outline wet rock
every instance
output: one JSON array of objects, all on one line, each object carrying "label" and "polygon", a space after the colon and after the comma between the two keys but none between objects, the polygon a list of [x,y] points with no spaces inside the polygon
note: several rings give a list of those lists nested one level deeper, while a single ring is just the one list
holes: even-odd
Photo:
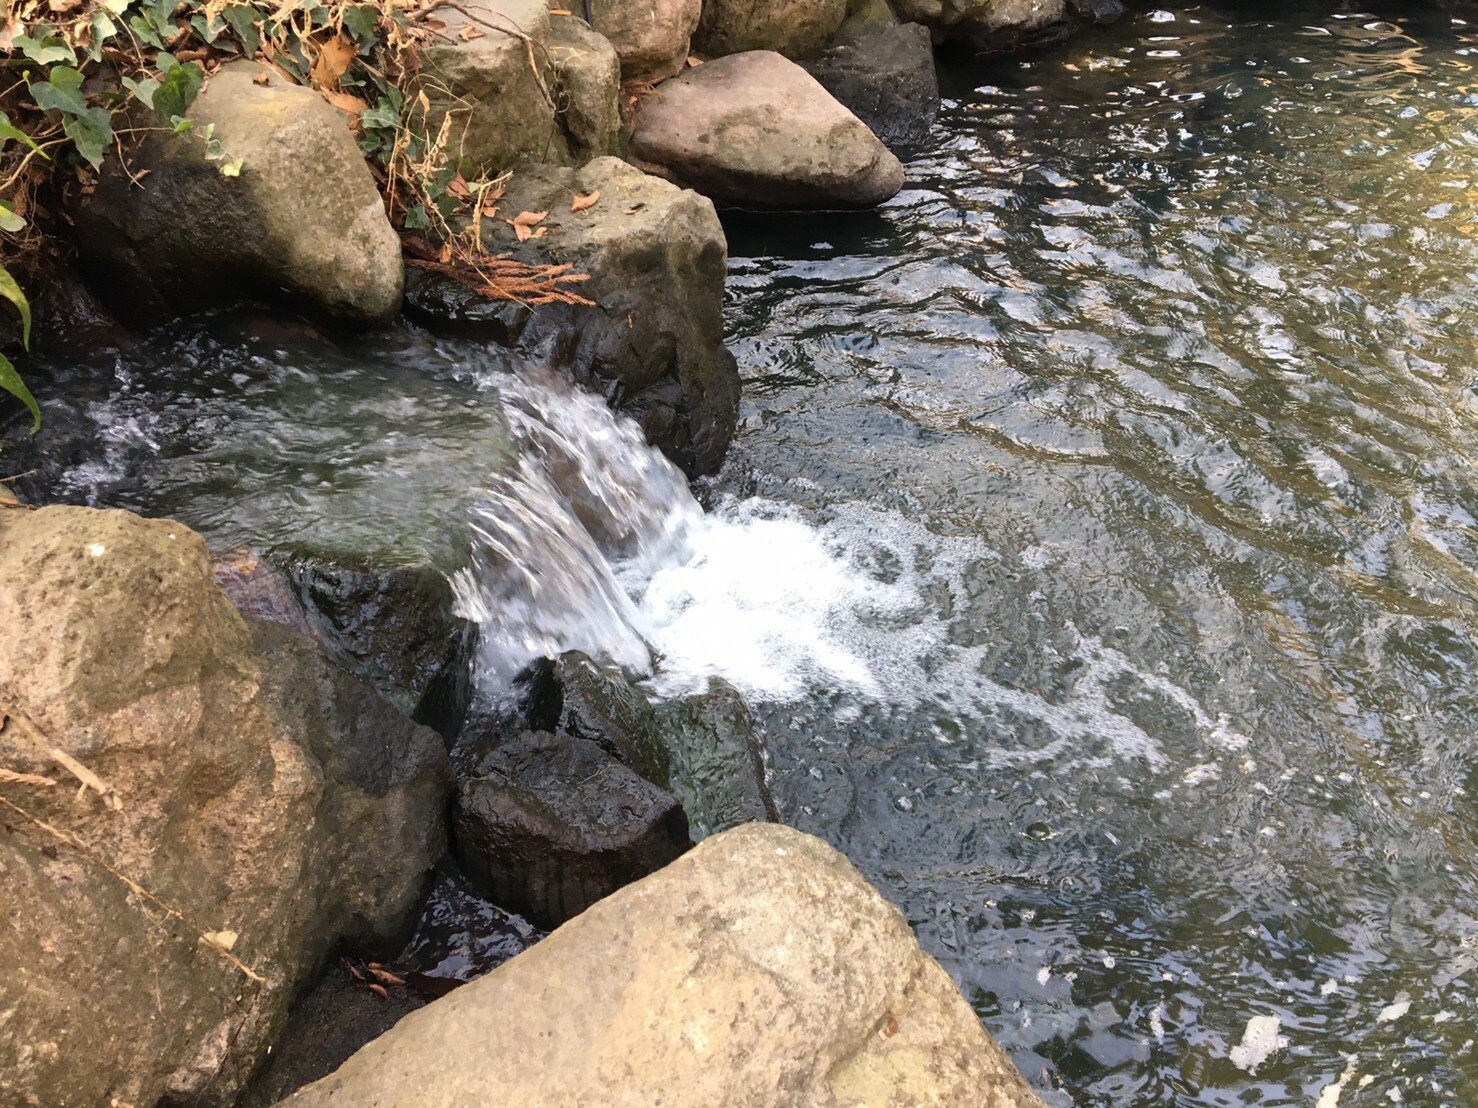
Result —
[{"label": "wet rock", "polygon": [[1111,23],[1125,10],[1119,0],[894,0],[894,8],[904,20],[922,23],[929,28],[936,38],[967,42],[978,49],[989,51],[1011,50],[1026,44],[1040,44],[1061,39],[1085,23]]},{"label": "wet rock", "polygon": [[870,207],[889,199],[903,186],[903,167],[870,130],[799,66],[774,52],[758,51],[722,57],[663,84],[637,107],[630,153],[634,163],[725,204],[761,208]]},{"label": "wet rock", "polygon": [[918,23],[877,27],[841,38],[816,58],[804,63],[804,68],[845,107],[854,114],[896,155],[906,158],[927,140],[939,106],[939,89],[929,31]]},{"label": "wet rock", "polygon": [[818,840],[780,825],[742,827],[711,839],[658,873],[610,897],[486,977],[413,1014],[291,1102],[294,1108],[364,1104],[449,1108],[458,1104],[719,1104],[731,1106],[936,1104],[974,1108],[1040,1108],[1041,1104],[936,962],[921,950],[902,916],[862,879],[846,859]]},{"label": "wet rock", "polygon": [[[8,771],[66,780],[61,787],[7,782],[3,795],[30,815],[8,809],[0,849],[0,956],[6,963],[7,1019],[0,1024],[0,1104],[229,1104],[286,1020],[288,1005],[341,938],[370,945],[397,940],[446,837],[441,815],[450,775],[439,738],[405,720],[361,683],[326,663],[311,644],[283,626],[246,624],[214,582],[202,539],[176,522],[78,508],[0,513],[0,710],[9,720],[0,736],[0,762]],[[76,791],[56,749],[99,777],[113,799]],[[238,964],[200,937],[214,931]]]},{"label": "wet rock", "polygon": [[718,56],[753,51],[774,51],[789,57],[804,57],[816,52],[838,31],[847,15],[848,0],[706,0],[694,47],[703,55]]},{"label": "wet rock", "polygon": [[900,21],[887,0],[849,0],[847,17],[838,33],[838,37],[849,36],[857,36],[871,30],[898,25]]},{"label": "wet rock", "polygon": [[[198,130],[208,124],[231,157],[243,161],[239,177],[224,177],[205,156],[205,146],[197,137],[150,135],[130,158],[131,177],[112,159],[100,173],[96,189],[76,213],[76,241],[85,271],[106,300],[137,323],[161,321],[191,310],[235,302],[245,297],[286,298],[297,308],[308,307],[356,324],[386,322],[400,307],[404,273],[400,243],[387,218],[377,188],[344,120],[313,90],[289,84],[265,66],[240,61],[223,67],[209,82],[189,112]],[[265,74],[266,87],[253,83]]]},{"label": "wet rock", "polygon": [[280,624],[316,640],[318,635],[309,621],[295,592],[285,576],[252,549],[238,549],[213,560],[214,580],[246,619]]},{"label": "wet rock", "polygon": [[681,854],[689,844],[686,818],[676,799],[620,764],[590,741],[550,733],[528,732],[495,748],[478,760],[475,775],[460,778],[453,836],[458,857],[470,878],[490,899],[544,926],[555,926],[575,916],[609,893],[663,866]]},{"label": "wet rock", "polygon": [[571,651],[558,658],[551,673],[555,688],[552,718],[546,726],[595,743],[649,781],[665,789],[670,785],[670,754],[660,734],[656,714],[646,696],[625,677],[618,667],[600,664],[581,652]]},{"label": "wet rock", "polygon": [[683,67],[689,54],[691,37],[698,28],[702,0],[591,0],[593,28],[612,43],[620,59],[622,80],[639,82],[656,82],[679,72]]},{"label": "wet rock", "polygon": [[695,841],[742,823],[779,820],[766,781],[765,759],[760,732],[740,693],[723,680],[711,677],[709,692],[664,702],[655,708],[655,725],[669,756],[671,787],[687,813]]},{"label": "wet rock", "polygon": [[624,132],[619,108],[620,62],[613,47],[605,37],[594,32],[584,21],[573,16],[552,16],[548,51],[555,74],[555,95],[559,110],[559,121],[567,137],[571,163],[579,165],[600,156],[621,154],[624,143]]},{"label": "wet rock", "polygon": [[558,124],[547,45],[550,35],[550,17],[546,0],[467,0],[456,8],[446,7],[437,15],[447,25],[442,35],[421,50],[422,87],[432,107],[425,124],[429,134],[436,135],[449,116],[448,149],[475,171],[493,176],[526,160],[564,160],[568,152]]},{"label": "wet rock", "polygon": [[399,564],[379,558],[373,553],[285,552],[278,556],[288,573],[314,633],[331,648],[346,667],[369,683],[407,715],[449,737],[460,728],[471,699],[471,671],[477,633],[474,625],[455,614],[451,585],[441,569],[430,561]]},{"label": "wet rock", "polygon": [[[530,167],[514,177],[500,206],[504,212],[547,211],[546,236],[519,244],[510,226],[483,224],[487,249],[533,263],[567,262],[591,278],[578,290],[597,306],[548,305],[532,312],[520,305],[487,301],[447,278],[413,273],[407,306],[432,326],[461,325],[513,346],[568,373],[638,421],[649,440],[692,476],[714,471],[721,464],[737,420],[739,377],[734,361],[723,345],[722,292],[727,268],[726,239],[710,201],[647,175],[614,158],[600,158],[577,171],[549,166]],[[599,202],[582,212],[571,211],[571,199],[600,192]]]}]

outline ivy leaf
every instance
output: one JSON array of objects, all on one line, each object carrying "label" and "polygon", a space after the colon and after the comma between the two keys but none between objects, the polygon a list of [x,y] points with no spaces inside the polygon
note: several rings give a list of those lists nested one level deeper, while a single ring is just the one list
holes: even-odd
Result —
[{"label": "ivy leaf", "polygon": [[118,27],[105,11],[100,8],[93,13],[91,37],[87,52],[89,59],[95,62],[101,59],[104,46],[116,36]]},{"label": "ivy leaf", "polygon": [[366,130],[375,129],[383,129],[392,130],[398,127],[400,120],[398,112],[393,111],[384,100],[362,113],[360,117],[361,124]]},{"label": "ivy leaf", "polygon": [[2,149],[6,141],[13,140],[21,141],[35,151],[42,154],[43,158],[47,157],[31,137],[11,124],[8,117],[4,112],[0,112],[0,147]]},{"label": "ivy leaf", "polygon": [[83,76],[80,71],[66,66],[56,66],[51,71],[47,80],[29,83],[28,88],[35,103],[43,110],[57,110],[66,115],[83,115],[89,110],[81,90]]},{"label": "ivy leaf", "polygon": [[95,168],[100,168],[105,153],[112,140],[111,113],[103,108],[90,108],[79,114],[63,114],[63,130],[72,140],[79,154]]},{"label": "ivy leaf", "polygon": [[362,53],[368,51],[377,41],[379,14],[377,7],[371,4],[357,4],[345,8],[342,15],[343,25],[355,39],[357,45]]},{"label": "ivy leaf", "polygon": [[12,43],[13,49],[18,50],[30,60],[39,65],[49,65],[59,62],[75,61],[75,51],[63,43],[62,39],[54,35],[39,39],[24,35],[16,35]]},{"label": "ivy leaf", "polygon": [[151,25],[140,16],[136,15],[129,17],[128,26],[144,44],[161,50],[165,47],[163,40]]},{"label": "ivy leaf", "polygon": [[175,65],[169,69],[159,87],[153,95],[152,106],[159,117],[166,120],[185,115],[194,101],[203,83],[204,73],[200,66],[192,62]]},{"label": "ivy leaf", "polygon": [[224,8],[221,13],[223,18],[242,45],[244,55],[249,58],[255,55],[261,44],[261,39],[258,26],[261,16],[252,6],[245,4],[233,4]]},{"label": "ivy leaf", "polygon": [[137,100],[147,107],[153,108],[154,96],[160,86],[159,82],[152,78],[133,79],[125,76],[121,78],[122,82],[132,93]]},{"label": "ivy leaf", "polygon": [[430,227],[430,221],[423,206],[418,204],[411,207],[406,213],[404,224],[405,230],[422,230]]},{"label": "ivy leaf", "polygon": [[15,306],[20,315],[22,323],[22,343],[28,350],[31,325],[31,313],[28,299],[15,280],[4,266],[0,266],[0,298],[7,300]]},{"label": "ivy leaf", "polygon": [[31,432],[34,435],[41,425],[41,416],[39,407],[34,397],[27,388],[12,364],[4,355],[0,355],[0,388],[5,390],[25,404],[32,414],[33,420]]},{"label": "ivy leaf", "polygon": [[0,230],[13,233],[22,230],[26,225],[26,219],[16,214],[10,206],[4,202],[0,200]]}]

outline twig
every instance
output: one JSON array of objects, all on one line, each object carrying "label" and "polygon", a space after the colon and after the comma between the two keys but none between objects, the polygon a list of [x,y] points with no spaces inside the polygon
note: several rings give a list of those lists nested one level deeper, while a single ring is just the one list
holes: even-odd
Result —
[{"label": "twig", "polygon": [[57,784],[55,779],[33,774],[20,773],[0,768],[0,782],[23,784],[28,784],[51,787]]},{"label": "twig", "polygon": [[84,788],[91,788],[102,797],[105,805],[115,811],[121,811],[123,806],[115,788],[107,784],[84,765],[61,749],[52,746],[48,752],[50,756],[81,781]]}]

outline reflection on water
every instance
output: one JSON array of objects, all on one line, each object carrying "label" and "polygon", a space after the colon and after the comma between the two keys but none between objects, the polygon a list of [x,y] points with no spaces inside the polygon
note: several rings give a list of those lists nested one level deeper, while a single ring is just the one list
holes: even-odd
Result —
[{"label": "reflection on water", "polygon": [[882,690],[820,674],[806,697],[773,697],[767,706],[776,794],[788,819],[837,843],[899,904],[1042,1094],[1056,1104],[1478,1104],[1478,880],[1478,576],[1478,29],[1431,7],[1205,5],[1137,11],[1111,30],[1032,57],[955,62],[935,148],[909,166],[909,189],[876,218],[731,220],[731,335],[747,380],[745,425],[718,492],[788,504],[903,606],[854,618],[845,635]]}]

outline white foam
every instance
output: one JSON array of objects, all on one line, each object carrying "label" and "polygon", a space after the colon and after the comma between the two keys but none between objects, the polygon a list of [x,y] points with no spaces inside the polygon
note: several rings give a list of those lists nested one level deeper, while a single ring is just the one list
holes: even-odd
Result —
[{"label": "white foam", "polygon": [[1250,1019],[1245,1029],[1240,1043],[1230,1049],[1228,1057],[1233,1064],[1253,1074],[1272,1054],[1289,1046],[1289,1038],[1279,1034],[1281,1023],[1277,1016],[1255,1016]]}]

